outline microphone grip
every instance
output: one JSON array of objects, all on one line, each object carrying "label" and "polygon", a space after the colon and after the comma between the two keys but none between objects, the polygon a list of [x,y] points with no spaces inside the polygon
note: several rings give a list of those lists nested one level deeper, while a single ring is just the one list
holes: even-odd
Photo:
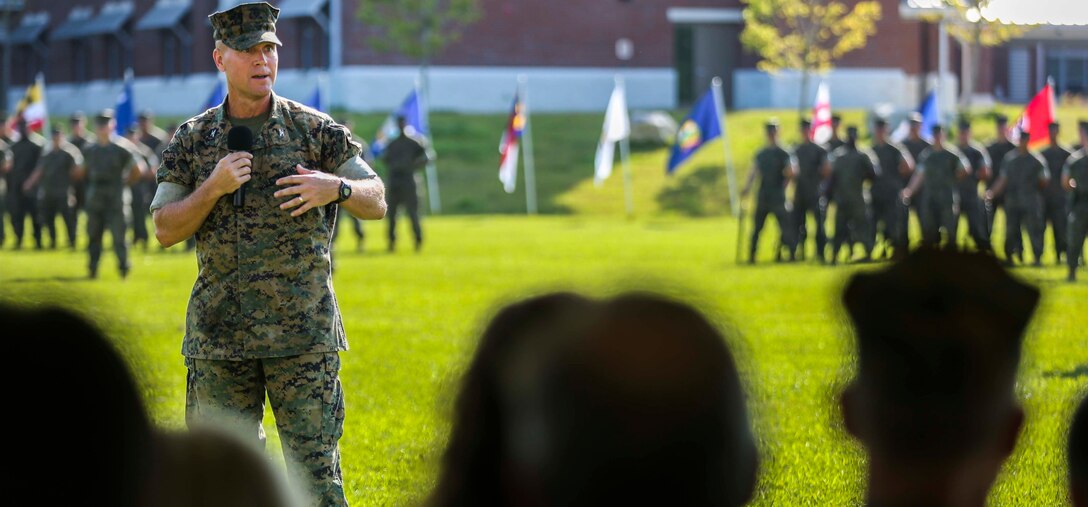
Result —
[{"label": "microphone grip", "polygon": [[243,183],[233,194],[233,206],[236,208],[241,208],[245,206],[245,192],[247,183]]}]

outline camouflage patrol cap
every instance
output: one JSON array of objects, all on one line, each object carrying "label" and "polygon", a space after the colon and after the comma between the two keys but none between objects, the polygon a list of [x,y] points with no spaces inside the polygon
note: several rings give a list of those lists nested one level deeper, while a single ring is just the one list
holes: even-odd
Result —
[{"label": "camouflage patrol cap", "polygon": [[919,125],[923,123],[923,118],[921,114],[917,112],[913,112],[908,115],[908,119],[910,123]]},{"label": "camouflage patrol cap", "polygon": [[106,125],[115,118],[114,110],[109,108],[103,110],[94,117],[95,124],[100,126]]},{"label": "camouflage patrol cap", "polygon": [[969,119],[965,118],[961,118],[958,122],[958,128],[961,132],[965,131],[969,131],[971,128],[971,123]]},{"label": "camouflage patrol cap", "polygon": [[884,128],[888,126],[888,122],[886,118],[882,117],[878,117],[874,122],[874,128]]},{"label": "camouflage patrol cap", "polygon": [[71,123],[75,123],[86,120],[85,114],[81,111],[77,110],[70,115],[69,122]]},{"label": "camouflage patrol cap", "polygon": [[765,122],[764,128],[767,133],[774,133],[778,131],[779,125],[779,121],[776,117],[772,117]]},{"label": "camouflage patrol cap", "polygon": [[216,12],[208,16],[213,28],[213,38],[238,51],[244,51],[263,42],[270,42],[282,47],[282,43],[275,33],[275,23],[278,18],[279,10],[266,2],[243,3],[225,11]]}]

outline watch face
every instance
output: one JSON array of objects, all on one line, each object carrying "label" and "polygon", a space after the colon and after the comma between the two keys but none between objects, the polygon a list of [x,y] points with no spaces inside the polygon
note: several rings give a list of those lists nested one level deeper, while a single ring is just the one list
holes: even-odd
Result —
[{"label": "watch face", "polygon": [[351,197],[352,191],[352,187],[342,182],[340,188],[340,196],[341,200],[346,200]]}]

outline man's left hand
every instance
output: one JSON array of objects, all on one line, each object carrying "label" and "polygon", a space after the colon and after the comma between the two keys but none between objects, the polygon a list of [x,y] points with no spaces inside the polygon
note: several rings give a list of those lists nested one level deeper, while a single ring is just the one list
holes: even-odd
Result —
[{"label": "man's left hand", "polygon": [[293,209],[290,216],[297,217],[313,208],[326,205],[338,199],[341,179],[333,175],[307,169],[300,164],[296,166],[297,175],[283,177],[276,181],[277,185],[287,187],[275,192],[274,197],[290,197],[290,199],[280,204],[279,208],[285,210]]}]

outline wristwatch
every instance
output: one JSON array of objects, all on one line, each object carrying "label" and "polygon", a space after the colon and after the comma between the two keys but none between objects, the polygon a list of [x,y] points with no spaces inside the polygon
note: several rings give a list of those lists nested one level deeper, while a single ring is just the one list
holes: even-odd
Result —
[{"label": "wristwatch", "polygon": [[342,178],[339,189],[339,195],[338,199],[333,202],[339,204],[347,200],[351,197],[352,193],[352,187],[345,182]]}]

